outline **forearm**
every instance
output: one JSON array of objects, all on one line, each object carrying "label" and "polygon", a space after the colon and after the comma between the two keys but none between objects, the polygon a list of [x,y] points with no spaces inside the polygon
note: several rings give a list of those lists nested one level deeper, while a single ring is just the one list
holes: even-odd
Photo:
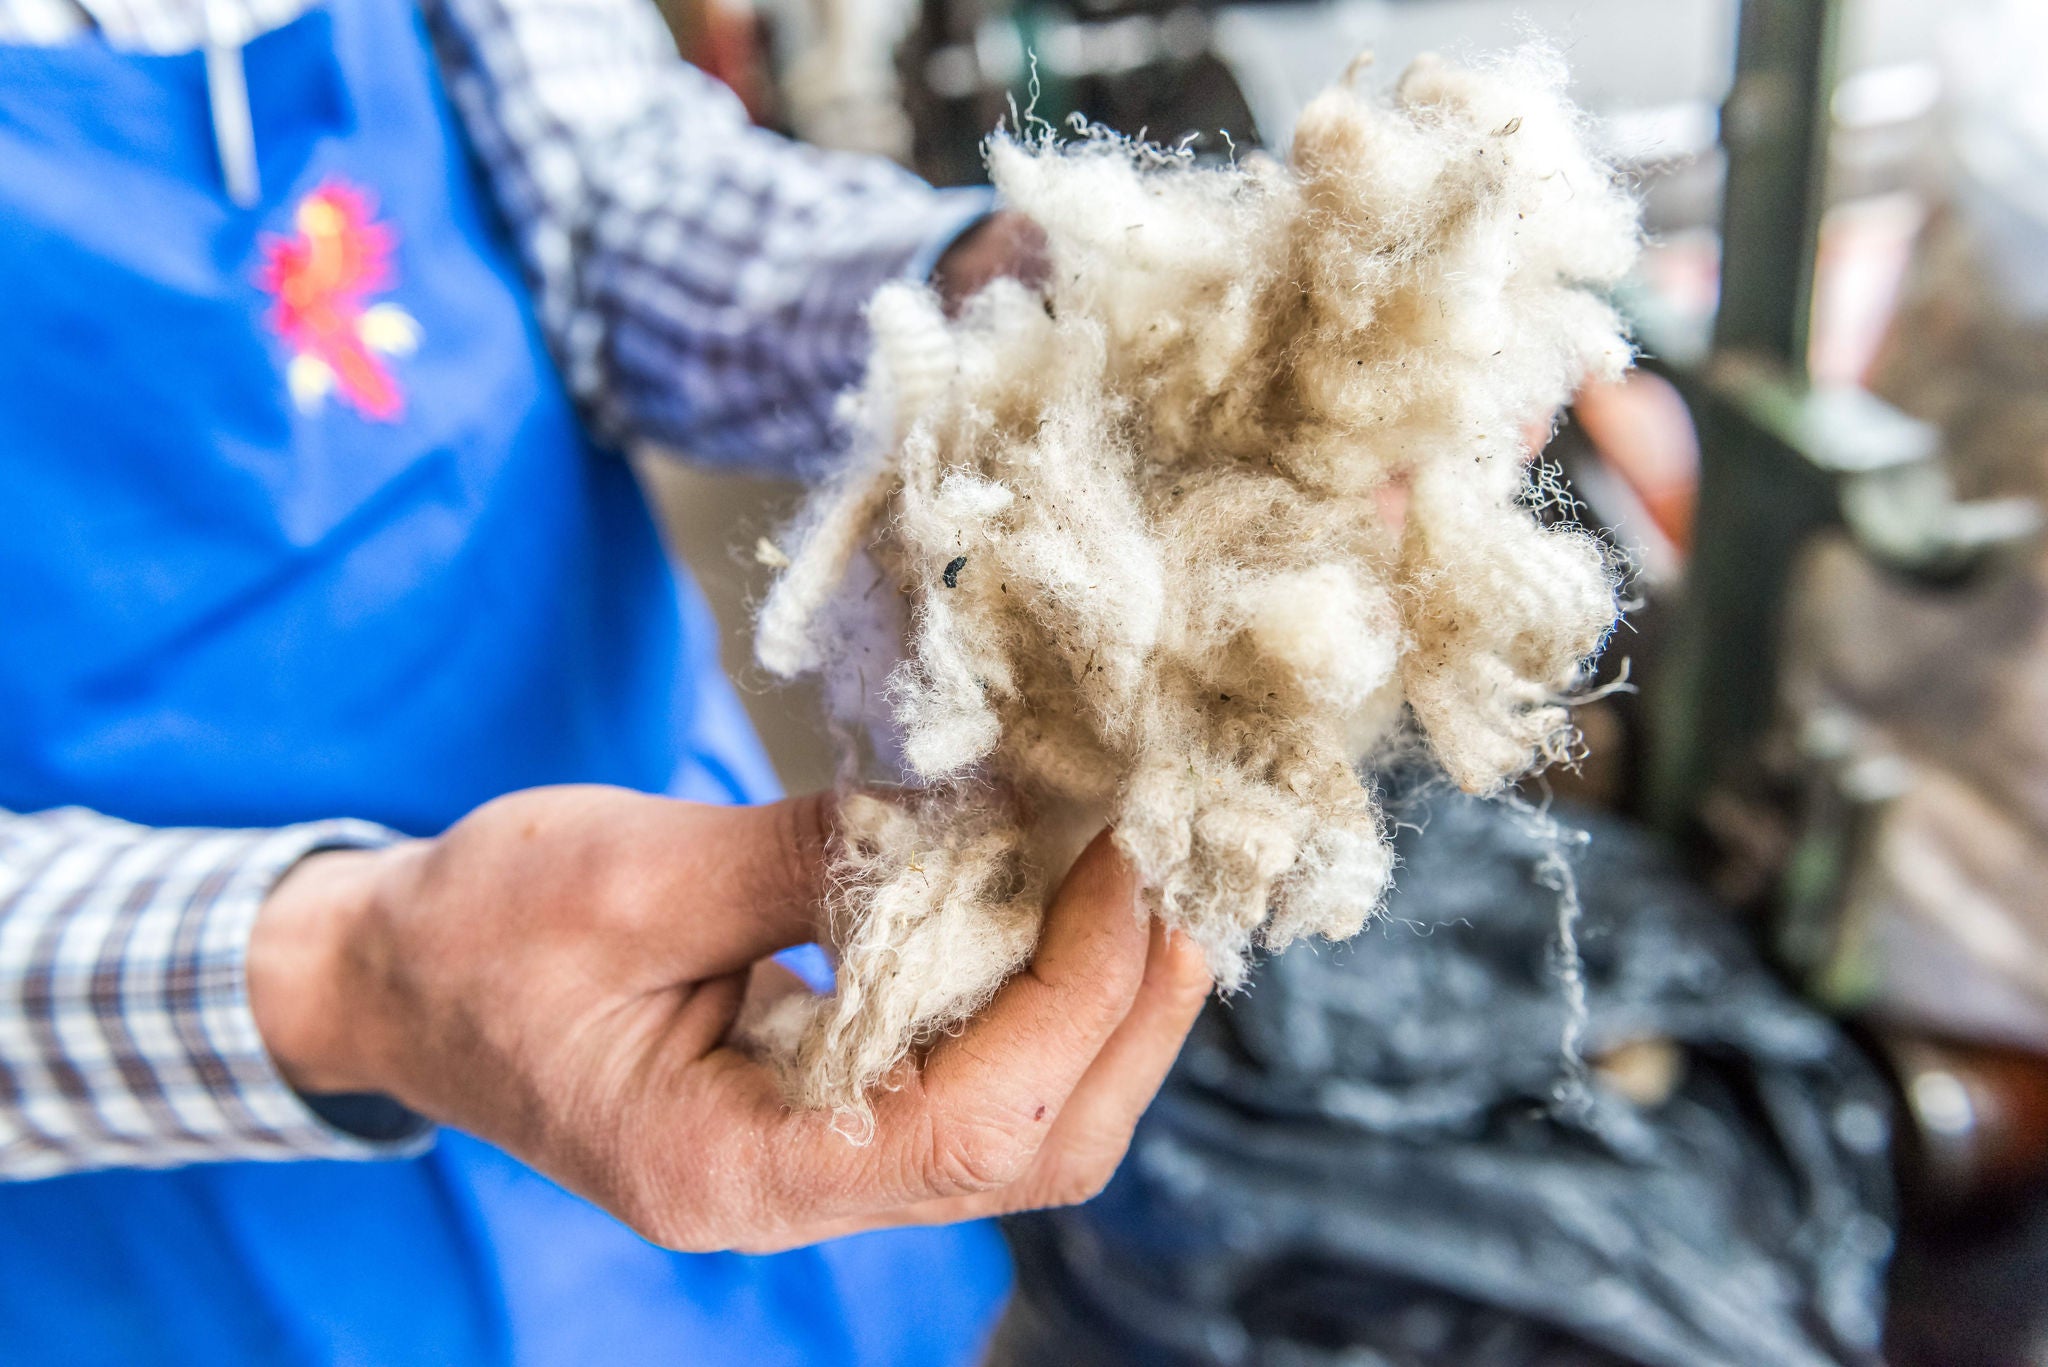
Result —
[{"label": "forearm", "polygon": [[399,1123],[394,1140],[370,1142],[328,1124],[281,1076],[251,1010],[248,973],[251,937],[260,907],[285,873],[316,849],[383,844],[389,834],[359,822],[330,822],[268,830],[162,830],[137,827],[76,808],[28,815],[0,814],[0,1178],[22,1179],[111,1166],[157,1167],[226,1159],[384,1156],[408,1151],[424,1139],[424,1125]]},{"label": "forearm", "polygon": [[409,1151],[355,1140],[322,1123],[290,1087],[372,1089],[501,1148],[670,1248],[765,1250],[885,1225],[953,1220],[1084,1198],[1106,1182],[1209,986],[1198,954],[1139,916],[1135,879],[1102,836],[1054,896],[1033,964],[956,1037],[943,1040],[877,1100],[871,1143],[853,1145],[829,1114],[788,1108],[774,1065],[735,1043],[743,1012],[804,989],[764,961],[820,932],[836,809],[824,794],[753,807],[709,806],[591,785],[526,790],[486,803],[439,837],[360,851],[328,847],[379,844],[387,834],[349,822],[265,832],[150,831],[76,811],[0,818],[0,1053],[9,1085],[0,1101],[7,1177],[229,1158],[362,1157]]}]

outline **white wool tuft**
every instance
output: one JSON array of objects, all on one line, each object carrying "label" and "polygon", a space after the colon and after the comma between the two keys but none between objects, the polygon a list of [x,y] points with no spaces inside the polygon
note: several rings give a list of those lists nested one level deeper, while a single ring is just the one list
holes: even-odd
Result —
[{"label": "white wool tuft", "polygon": [[[849,409],[863,452],[805,511],[759,623],[759,658],[779,674],[821,670],[848,755],[832,914],[839,988],[773,1028],[797,1100],[865,1121],[868,1095],[915,1049],[963,1021],[1029,958],[1048,892],[1092,829],[1109,820],[1155,911],[1202,946],[1221,985],[1236,986],[1254,947],[1354,935],[1380,903],[1393,865],[1367,768],[1417,735],[1461,788],[1485,794],[1563,751],[1570,727],[1562,701],[1615,618],[1615,575],[1596,540],[1539,524],[1523,432],[1547,419],[1585,377],[1618,375],[1632,355],[1606,295],[1638,250],[1637,206],[1587,146],[1557,58],[1533,49],[1477,70],[1420,60],[1386,99],[1334,87],[1303,113],[1287,167],[1261,157],[1218,168],[1093,131],[1076,141],[998,136],[988,150],[997,189],[1047,231],[1053,268],[1046,298],[998,281],[949,322],[929,292],[892,284],[873,301],[874,362]],[[908,785],[889,799],[855,785],[880,779]]]}]

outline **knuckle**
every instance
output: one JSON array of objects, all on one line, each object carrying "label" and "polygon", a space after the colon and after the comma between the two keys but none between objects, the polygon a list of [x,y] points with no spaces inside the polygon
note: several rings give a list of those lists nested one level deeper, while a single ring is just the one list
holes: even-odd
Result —
[{"label": "knuckle", "polygon": [[1014,1127],[990,1120],[958,1119],[934,1123],[925,1163],[926,1185],[935,1195],[948,1196],[988,1192],[1010,1185],[1022,1175],[1036,1151],[1032,1141]]},{"label": "knuckle", "polygon": [[639,852],[628,846],[615,846],[602,836],[595,837],[581,859],[578,879],[585,891],[580,899],[593,930],[635,935],[657,924],[654,916],[659,897],[654,896]]},{"label": "knuckle", "polygon": [[679,1224],[665,1225],[654,1231],[635,1229],[646,1241],[668,1252],[683,1254],[710,1254],[745,1250],[740,1247],[742,1240],[722,1235],[713,1228],[697,1222],[684,1222]]},{"label": "knuckle", "polygon": [[665,1250],[682,1253],[712,1251],[704,1247],[693,1222],[678,1220],[671,1213],[663,1211],[644,1214],[625,1219],[625,1223],[647,1242]]},{"label": "knuckle", "polygon": [[605,1196],[603,1204],[619,1219],[649,1241],[667,1247],[669,1240],[682,1233],[679,1215],[685,1204],[665,1183],[654,1180],[648,1170],[629,1153],[615,1152],[608,1155],[599,1168],[604,1175],[595,1185]]},{"label": "knuckle", "polygon": [[746,1193],[738,1183],[704,1181],[694,1169],[644,1162],[622,1184],[618,1198],[607,1203],[621,1220],[647,1241],[672,1252],[705,1253],[729,1250],[745,1237],[749,1227],[745,1215]]},{"label": "knuckle", "polygon": [[831,793],[827,790],[798,796],[787,800],[785,806],[789,843],[792,847],[812,858],[827,844],[831,833],[832,819]]},{"label": "knuckle", "polygon": [[629,1189],[608,1203],[614,1215],[641,1237],[656,1246],[674,1251],[689,1251],[685,1246],[694,1241],[696,1221],[686,1218],[677,1204],[654,1193],[635,1188]]},{"label": "knuckle", "polygon": [[586,903],[592,930],[637,939],[643,931],[653,928],[650,901],[630,887],[602,888]]},{"label": "knuckle", "polygon": [[668,1251],[680,1253],[709,1253],[730,1250],[741,1240],[742,1235],[715,1212],[693,1205],[659,1202],[644,1205],[636,1210],[620,1212],[624,1222],[645,1240]]},{"label": "knuckle", "polygon": [[818,888],[831,833],[831,811],[829,793],[812,793],[783,801],[779,814],[778,847],[784,864],[781,870],[780,887],[793,894],[806,895]]}]

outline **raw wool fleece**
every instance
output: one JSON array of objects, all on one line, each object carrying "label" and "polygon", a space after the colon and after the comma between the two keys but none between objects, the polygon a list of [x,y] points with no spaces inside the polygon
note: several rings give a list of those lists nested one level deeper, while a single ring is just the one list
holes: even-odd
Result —
[{"label": "raw wool fleece", "polygon": [[[1569,745],[1565,698],[1616,618],[1615,575],[1600,544],[1580,531],[1539,526],[1525,440],[1589,376],[1616,377],[1632,354],[1604,292],[1629,270],[1640,244],[1636,204],[1587,146],[1557,58],[1532,49],[1477,70],[1420,60],[1387,99],[1333,87],[1301,116],[1288,166],[1260,156],[1218,167],[1101,133],[994,138],[988,164],[1002,198],[1045,228],[1053,269],[1045,298],[999,281],[950,322],[928,291],[889,285],[873,299],[874,362],[849,411],[862,443],[845,474],[811,501],[757,624],[759,660],[785,677],[820,670],[847,764],[831,911],[840,972],[834,996],[787,1004],[755,1037],[785,1061],[793,1099],[864,1126],[870,1095],[912,1051],[964,1020],[1029,959],[1049,892],[1089,833],[1109,821],[1155,912],[1201,945],[1220,986],[1236,987],[1253,947],[1354,935],[1382,900],[1393,862],[1365,765],[1417,733],[1460,788],[1489,793]],[[880,776],[907,784],[886,798],[854,786]]]}]

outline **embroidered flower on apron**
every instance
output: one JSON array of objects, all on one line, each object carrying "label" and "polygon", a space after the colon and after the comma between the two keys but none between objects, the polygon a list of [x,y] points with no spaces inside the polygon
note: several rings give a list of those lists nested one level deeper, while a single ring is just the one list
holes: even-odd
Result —
[{"label": "embroidered flower on apron", "polygon": [[404,395],[384,359],[409,355],[418,347],[422,331],[414,317],[392,302],[366,304],[367,297],[393,285],[392,255],[397,233],[387,224],[374,222],[375,202],[367,192],[333,179],[307,194],[295,209],[293,236],[265,235],[258,284],[276,299],[270,322],[294,353],[287,369],[287,384],[301,412],[316,413],[333,392],[368,418],[395,422],[404,412]]}]

